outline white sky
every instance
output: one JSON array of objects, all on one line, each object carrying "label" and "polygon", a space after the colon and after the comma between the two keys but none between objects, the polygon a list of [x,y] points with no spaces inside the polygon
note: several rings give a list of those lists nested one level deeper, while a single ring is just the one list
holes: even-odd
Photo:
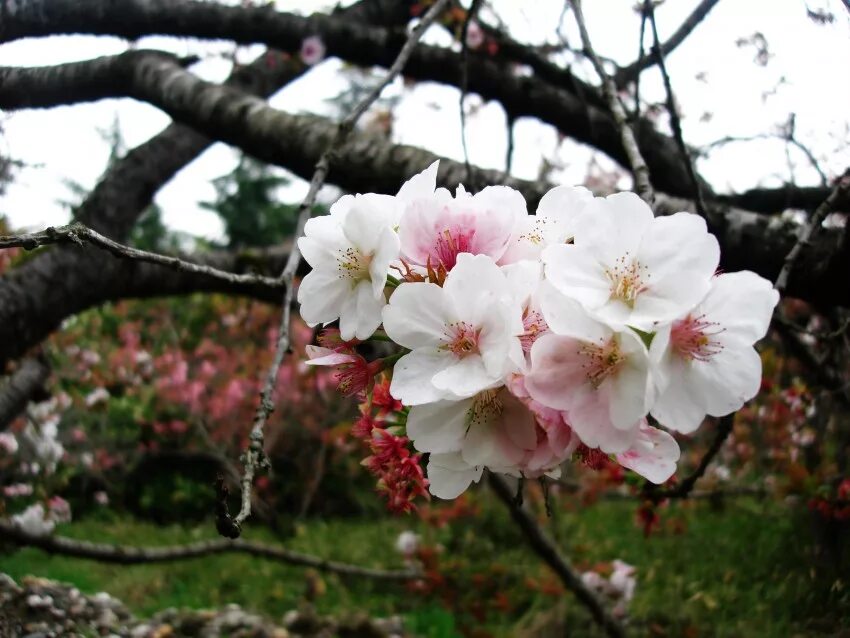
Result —
[{"label": "white sky", "polygon": [[[813,150],[830,177],[840,173],[850,164],[850,66],[850,15],[840,0],[809,0],[808,7],[830,9],[836,20],[821,27],[807,18],[805,0],[721,0],[701,25],[667,60],[681,111],[686,142],[699,146],[728,135],[745,136],[774,131],[792,112],[796,113],[796,136]],[[153,107],[125,99],[44,110],[4,113],[0,152],[28,163],[0,201],[0,210],[18,227],[35,228],[67,222],[70,213],[59,201],[73,198],[64,182],[69,179],[90,189],[104,169],[109,150],[99,131],[117,119],[128,148],[139,144],[163,129],[170,120]],[[420,146],[453,159],[462,159],[457,89],[425,83],[405,88],[399,80],[385,94],[403,94],[395,114],[394,141]],[[237,155],[227,147],[218,143],[160,191],[156,199],[170,228],[210,238],[221,238],[222,226],[215,214],[198,208],[197,202],[214,199],[211,180],[234,169]],[[758,185],[778,186],[790,176],[783,142],[759,141],[746,144],[730,144],[699,161],[699,171],[720,191],[744,190]],[[525,178],[536,178],[544,158],[562,167],[555,176],[565,184],[584,181],[592,152],[569,140],[560,142],[554,128],[526,117],[516,123],[513,174]],[[80,36],[67,36],[0,44],[0,65],[46,65],[118,53],[128,48],[121,39]],[[584,3],[591,38],[598,53],[625,65],[637,56],[639,20],[632,8],[636,0],[602,0]],[[477,96],[468,97],[467,139],[472,163],[503,170],[507,139],[504,113],[497,103],[483,104]],[[326,101],[346,86],[339,61],[330,58],[272,98],[272,105],[285,111],[329,113]],[[564,3],[558,0],[523,1],[493,0],[492,4],[517,39],[537,44],[558,42],[555,30]],[[137,46],[203,55],[205,59],[192,70],[205,79],[220,81],[229,73],[229,63],[218,54],[231,52],[230,45],[171,38],[145,38]],[[666,0],[657,11],[660,38],[665,41],[697,4],[697,0]],[[754,64],[755,48],[736,46],[736,40],[760,31],[766,37],[772,57],[765,68]],[[653,68],[641,77],[641,95],[656,102],[664,99],[660,76]],[[790,151],[798,184],[817,184],[820,180],[799,151]],[[334,4],[325,2],[277,1],[280,10],[309,12]],[[427,43],[449,45],[448,35],[433,27],[426,36]],[[307,188],[299,180],[284,193],[288,200],[298,201]],[[565,18],[565,36],[573,46],[580,42],[570,15]],[[586,63],[578,62],[573,70],[596,83],[596,78]],[[261,48],[241,49],[239,59],[250,60]],[[614,165],[597,153],[599,163],[606,168]]]}]

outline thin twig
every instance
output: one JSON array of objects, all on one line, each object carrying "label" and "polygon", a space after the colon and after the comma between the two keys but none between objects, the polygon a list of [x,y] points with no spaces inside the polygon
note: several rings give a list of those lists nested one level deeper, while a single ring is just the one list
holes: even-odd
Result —
[{"label": "thin twig", "polygon": [[672,130],[687,170],[694,192],[696,210],[701,217],[707,218],[707,211],[699,179],[696,173],[693,160],[684,141],[681,124],[669,74],[666,67],[663,51],[658,33],[653,4],[653,0],[649,0],[644,4],[653,35],[653,52],[656,58],[662,76],[666,94],[666,104],[669,115]]},{"label": "thin twig", "polygon": [[612,79],[607,73],[592,46],[582,11],[580,0],[570,0],[580,32],[585,54],[591,62],[600,78],[604,94],[610,110],[620,134],[621,142],[628,158],[634,175],[635,189],[640,196],[649,206],[653,208],[655,196],[653,188],[650,181],[649,170],[639,149],[635,135],[628,122],[624,108],[617,94],[617,89]]},{"label": "thin twig", "polygon": [[464,20],[460,36],[461,52],[461,79],[460,88],[459,105],[461,128],[461,139],[464,156],[464,162],[466,170],[466,181],[468,186],[473,187],[470,183],[472,172],[469,156],[466,134],[466,115],[464,106],[466,96],[468,91],[469,71],[468,65],[469,49],[467,41],[467,37],[469,26],[476,14],[483,0],[473,0]]},{"label": "thin twig", "polygon": [[180,545],[153,547],[140,547],[84,541],[61,536],[29,534],[10,522],[0,520],[0,538],[22,546],[37,548],[49,553],[124,565],[158,563],[200,558],[223,553],[241,553],[269,559],[291,565],[302,566],[345,576],[357,576],[383,580],[402,581],[420,577],[420,573],[413,571],[399,571],[365,567],[332,561],[267,544],[240,539],[234,540],[217,539]]},{"label": "thin twig", "polygon": [[588,610],[599,625],[613,638],[621,638],[625,636],[625,629],[611,614],[600,600],[584,583],[565,557],[561,555],[553,541],[548,537],[528,511],[516,502],[516,493],[500,475],[490,472],[489,477],[489,484],[498,497],[509,509],[512,517],[533,549],[549,566],[556,573],[567,590],[571,591]]},{"label": "thin twig", "polygon": [[699,464],[695,470],[671,489],[663,490],[658,489],[653,483],[645,482],[643,490],[643,495],[650,500],[657,503],[665,499],[684,499],[690,495],[697,482],[705,473],[708,467],[714,458],[719,452],[726,440],[733,430],[735,413],[721,417],[718,422],[716,433],[711,445],[701,459]]},{"label": "thin twig", "polygon": [[279,279],[251,274],[237,274],[183,260],[177,257],[159,254],[138,249],[119,243],[78,222],[59,227],[49,227],[42,231],[20,235],[0,236],[0,249],[19,247],[29,250],[52,244],[74,244],[81,245],[86,242],[103,249],[119,258],[146,262],[164,266],[186,272],[204,275],[234,284],[249,284],[260,285],[275,289],[282,288],[283,284]]},{"label": "thin twig", "polygon": [[[254,417],[248,448],[243,456],[245,469],[241,484],[241,507],[235,518],[230,516],[224,502],[219,505],[217,527],[220,533],[231,538],[237,538],[241,532],[241,525],[251,514],[251,492],[254,477],[259,466],[268,463],[263,450],[265,425],[274,408],[273,396],[279,369],[290,345],[290,330],[291,309],[294,291],[294,277],[301,261],[298,239],[303,235],[305,225],[310,217],[319,191],[324,183],[330,168],[330,161],[335,150],[344,143],[359,119],[387,86],[398,76],[424,33],[442,11],[449,0],[438,0],[428,11],[413,30],[385,76],[339,124],[333,137],[316,164],[307,195],[301,204],[292,248],[280,278],[285,290],[277,342],[273,360],[267,372],[258,407]],[[220,502],[224,495],[220,493]]]},{"label": "thin twig", "polygon": [[781,270],[776,280],[775,289],[781,293],[785,293],[790,275],[799,256],[805,246],[809,245],[828,214],[833,211],[836,205],[850,190],[850,168],[848,168],[838,180],[833,190],[824,202],[813,212],[808,221],[800,230],[799,237],[797,241],[786,256]]},{"label": "thin twig", "polygon": [[[667,56],[684,41],[720,0],[703,0],[694,10],[670,38],[661,47],[663,55]],[[651,55],[641,57],[633,63],[619,70],[614,77],[615,84],[618,88],[622,88],[635,79],[641,72],[656,63],[657,58]]]},{"label": "thin twig", "polygon": [[[645,31],[647,19],[647,7],[651,4],[652,0],[645,0],[641,10],[641,19],[639,35],[639,44],[638,59],[644,58],[644,45]],[[634,106],[632,114],[632,120],[637,123],[640,113],[640,81],[641,73],[635,74],[634,102]]]}]

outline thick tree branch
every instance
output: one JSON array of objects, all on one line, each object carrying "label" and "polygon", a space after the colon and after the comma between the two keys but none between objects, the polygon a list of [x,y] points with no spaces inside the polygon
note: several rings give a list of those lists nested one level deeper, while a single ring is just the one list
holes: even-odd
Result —
[{"label": "thick tree branch", "polygon": [[155,547],[136,547],[92,542],[51,535],[37,536],[25,532],[18,527],[6,521],[0,520],[0,539],[26,547],[34,547],[49,553],[125,565],[157,563],[192,559],[227,553],[241,553],[268,559],[290,565],[308,567],[318,570],[343,576],[360,577],[391,581],[406,581],[421,576],[416,571],[396,571],[364,567],[332,561],[271,545],[243,540],[226,540],[222,539],[198,542],[184,545]]},{"label": "thick tree branch", "polygon": [[17,369],[6,380],[0,388],[0,431],[4,430],[25,408],[29,402],[35,399],[37,395],[46,394],[45,384],[50,374],[50,368],[47,362],[41,357],[31,357],[22,361]]},{"label": "thick tree branch", "polygon": [[[293,53],[299,50],[304,37],[316,34],[323,39],[329,54],[363,66],[389,66],[398,54],[406,38],[404,31],[370,27],[337,16],[315,15],[308,18],[274,11],[268,7],[248,8],[185,0],[126,0],[118,4],[107,0],[52,0],[36,9],[29,2],[7,17],[5,26],[0,25],[0,41],[62,33],[87,33],[135,38],[153,34],[229,39],[241,43],[259,42]],[[499,101],[511,119],[526,116],[536,117],[555,126],[564,134],[601,150],[624,165],[629,163],[616,125],[601,102],[596,89],[574,78],[555,86],[542,78],[517,76],[503,60],[472,51],[468,66],[468,89],[486,99]],[[685,197],[690,191],[687,170],[675,152],[675,141],[656,131],[652,123],[645,119],[635,124],[637,137],[658,189]],[[433,81],[460,87],[463,81],[462,55],[451,50],[423,45],[411,56],[404,74],[414,80]],[[27,104],[22,97],[20,107]]]},{"label": "thick tree branch", "polygon": [[608,636],[622,638],[626,633],[621,624],[614,618],[595,594],[586,587],[584,583],[554,543],[545,533],[527,510],[516,502],[514,491],[500,475],[489,472],[489,484],[498,497],[509,509],[513,519],[534,551],[557,575],[567,590],[573,593],[582,605],[590,612],[594,619],[605,631]]}]

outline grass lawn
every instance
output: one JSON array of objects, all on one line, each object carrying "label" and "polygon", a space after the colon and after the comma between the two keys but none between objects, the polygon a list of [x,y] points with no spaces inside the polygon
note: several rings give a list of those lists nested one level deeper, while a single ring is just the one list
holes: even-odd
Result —
[{"label": "grass lawn", "polygon": [[[845,560],[816,554],[809,514],[772,503],[739,498],[719,511],[704,503],[671,506],[664,511],[665,524],[659,532],[646,539],[634,523],[634,502],[608,501],[558,512],[554,519],[544,520],[577,566],[618,558],[637,566],[638,584],[631,610],[632,634],[643,636],[789,637],[850,635],[850,594],[848,590],[848,540],[844,538]],[[551,580],[547,571],[529,551],[497,503],[482,493],[480,513],[437,530],[412,517],[304,522],[285,543],[288,548],[357,564],[390,567],[403,566],[393,547],[397,533],[410,528],[420,533],[427,545],[442,545],[441,561],[451,589],[449,598],[463,610],[449,611],[439,595],[412,594],[403,586],[322,574],[316,604],[320,611],[341,614],[363,610],[373,615],[403,614],[411,631],[430,638],[450,638],[463,626],[487,631],[477,634],[499,636],[532,635],[536,627],[566,622],[570,636],[599,636],[571,596],[533,589],[533,584]],[[0,555],[0,570],[17,579],[29,573],[73,583],[85,592],[109,591],[141,616],[169,607],[211,607],[233,602],[276,618],[300,604],[306,588],[305,571],[249,556],[227,555],[159,565],[120,566],[47,555],[37,550],[27,549]],[[89,518],[62,527],[58,533],[79,538],[136,545],[176,544],[216,536],[212,523],[192,528],[154,526],[124,517],[99,520]],[[274,542],[271,531],[248,525],[244,538]],[[495,590],[506,596],[500,605],[492,605]]]}]

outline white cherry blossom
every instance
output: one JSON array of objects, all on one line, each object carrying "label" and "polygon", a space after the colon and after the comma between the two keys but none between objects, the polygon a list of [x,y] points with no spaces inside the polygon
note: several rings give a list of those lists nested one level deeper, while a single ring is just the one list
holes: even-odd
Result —
[{"label": "white cherry blossom", "polygon": [[707,293],[711,278],[719,264],[719,249],[716,238],[707,232],[705,221],[697,215],[685,213],[655,218],[647,205],[634,193],[618,193],[605,198],[597,198],[588,203],[576,223],[574,245],[551,245],[542,253],[546,278],[563,294],[577,300],[590,314],[616,328],[630,326],[651,331],[657,322],[669,322],[693,306]]},{"label": "white cherry blossom", "polygon": [[406,405],[415,405],[446,399],[468,398],[486,389],[502,386],[504,376],[515,370],[523,359],[518,335],[523,332],[520,308],[508,294],[505,276],[491,258],[483,255],[475,256],[463,253],[458,256],[456,266],[449,274],[442,288],[432,283],[403,283],[396,288],[383,312],[383,322],[387,335],[396,343],[411,350],[396,363],[391,384],[391,394]]},{"label": "white cherry blossom", "polygon": [[594,198],[592,192],[583,187],[558,186],[547,192],[541,199],[535,215],[528,215],[517,228],[504,255],[500,259],[500,264],[510,264],[520,260],[538,260],[543,249],[550,245],[566,243],[573,240],[576,231],[577,221],[587,206]]},{"label": "white cherry blossom", "polygon": [[331,207],[330,215],[310,219],[305,227],[305,236],[299,240],[298,245],[306,261],[313,269],[303,280],[298,290],[302,318],[311,326],[339,319],[341,336],[344,340],[365,339],[372,335],[381,322],[381,311],[386,303],[384,290],[391,262],[398,257],[399,240],[392,227],[397,217],[397,203],[394,197],[371,194],[352,196],[344,196]]},{"label": "white cherry blossom", "polygon": [[632,330],[617,332],[586,314],[579,304],[555,291],[551,291],[541,297],[543,314],[552,332],[541,337],[532,346],[530,371],[525,380],[530,396],[547,407],[567,411],[572,428],[586,445],[610,453],[625,452],[637,437],[641,420],[648,412],[657,393],[655,382],[651,376],[649,354],[641,339]]},{"label": "white cherry blossom", "polygon": [[460,254],[486,255],[497,261],[503,256],[514,233],[527,216],[525,201],[520,193],[512,188],[501,186],[490,186],[471,196],[463,187],[459,186],[454,197],[445,189],[437,189],[429,196],[415,198],[408,202],[400,220],[399,233],[403,258],[412,265],[442,267],[448,272],[454,267]]},{"label": "white cherry blossom", "polygon": [[752,345],[766,334],[773,311],[780,296],[768,280],[748,271],[716,275],[707,295],[696,307],[680,317],[664,330],[660,330],[652,342],[651,351],[669,380],[665,390],[652,407],[652,415],[664,426],[683,433],[690,433],[697,429],[706,415],[722,416],[739,409],[758,392],[761,381],[761,360]]},{"label": "white cherry blossom", "polygon": [[441,454],[431,454],[427,463],[426,472],[429,483],[429,491],[433,495],[443,499],[454,499],[464,492],[471,484],[479,481],[483,472],[483,466],[471,466],[466,463],[459,452]]}]

